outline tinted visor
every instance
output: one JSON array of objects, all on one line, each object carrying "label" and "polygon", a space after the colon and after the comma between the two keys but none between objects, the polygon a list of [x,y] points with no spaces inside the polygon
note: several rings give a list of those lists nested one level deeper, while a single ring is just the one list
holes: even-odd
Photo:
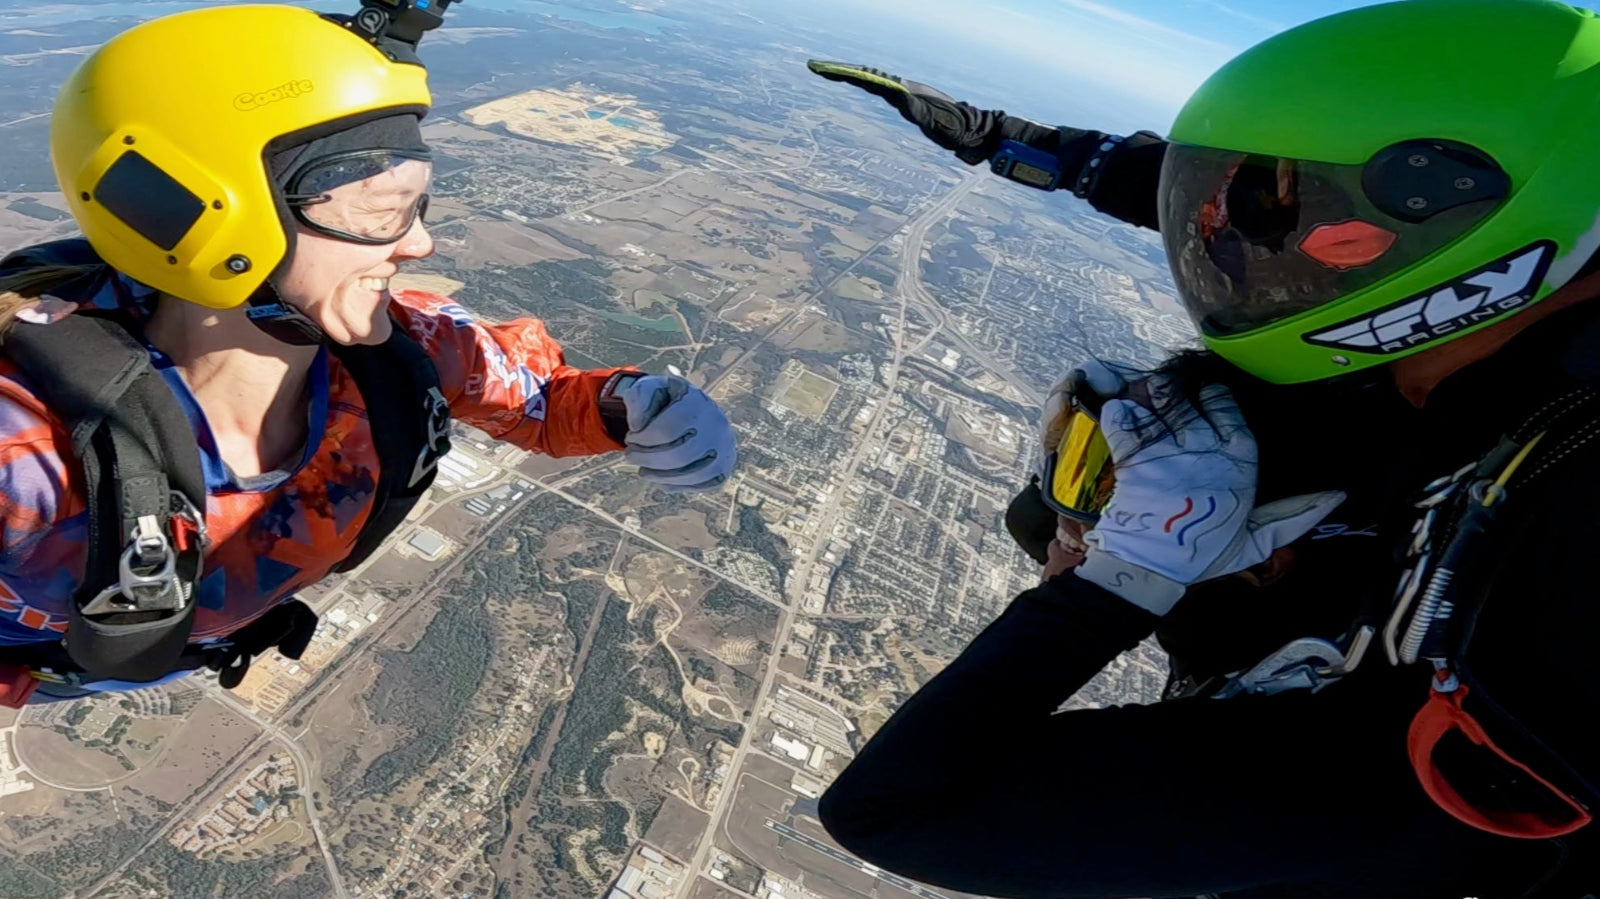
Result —
[{"label": "tinted visor", "polygon": [[1339,299],[1408,268],[1457,239],[1490,214],[1509,192],[1509,179],[1489,157],[1468,147],[1437,141],[1415,141],[1387,148],[1362,165],[1338,165],[1172,144],[1165,153],[1159,193],[1160,226],[1181,298],[1196,323],[1209,334],[1228,334],[1247,331]]}]

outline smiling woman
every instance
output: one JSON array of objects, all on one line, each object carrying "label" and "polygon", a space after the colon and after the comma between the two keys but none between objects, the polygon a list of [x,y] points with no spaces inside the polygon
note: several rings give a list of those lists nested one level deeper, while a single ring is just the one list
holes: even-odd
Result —
[{"label": "smiling woman", "polygon": [[9,703],[135,687],[209,666],[229,688],[239,683],[253,656],[275,646],[292,659],[307,647],[317,619],[293,594],[372,553],[427,490],[455,418],[528,450],[560,456],[624,451],[646,481],[670,491],[716,490],[735,464],[734,435],[719,408],[687,380],[613,368],[576,370],[537,319],[483,325],[445,296],[390,288],[393,276],[434,251],[426,226],[433,157],[419,130],[431,100],[414,45],[446,5],[401,2],[374,20],[369,6],[358,21],[283,5],[212,6],[150,21],[117,36],[89,56],[62,90],[50,124],[52,157],[63,194],[86,238],[27,248],[0,263],[0,505],[0,697]]}]

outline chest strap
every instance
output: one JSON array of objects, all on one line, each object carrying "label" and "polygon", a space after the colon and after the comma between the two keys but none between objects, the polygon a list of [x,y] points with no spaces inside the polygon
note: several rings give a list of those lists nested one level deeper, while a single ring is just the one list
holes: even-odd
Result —
[{"label": "chest strap", "polygon": [[5,353],[27,374],[30,386],[69,431],[73,452],[81,468],[88,531],[85,573],[69,611],[64,645],[72,661],[96,678],[141,681],[157,679],[175,668],[192,631],[195,609],[194,589],[203,562],[206,487],[192,427],[142,346],[120,321],[94,314],[77,314],[47,326],[17,322],[5,336]]}]

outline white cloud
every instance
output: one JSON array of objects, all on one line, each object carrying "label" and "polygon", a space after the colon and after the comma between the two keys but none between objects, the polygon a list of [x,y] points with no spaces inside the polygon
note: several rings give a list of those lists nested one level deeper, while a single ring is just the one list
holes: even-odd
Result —
[{"label": "white cloud", "polygon": [[1018,76],[1034,80],[1063,75],[1091,83],[1097,90],[1118,94],[1169,115],[1180,107],[1201,81],[1235,53],[1235,49],[1091,0],[1056,0],[1045,6],[1034,5],[1029,12],[997,5],[978,7],[960,0],[879,0],[873,8],[940,32],[1003,58]]},{"label": "white cloud", "polygon": [[1214,0],[1207,0],[1206,6],[1224,14],[1254,26],[1268,33],[1275,33],[1285,30],[1290,27],[1289,23],[1279,21],[1234,8]]},{"label": "white cloud", "polygon": [[[1077,10],[1135,30],[1148,40],[1170,48],[1198,50],[1231,55],[1236,49],[1221,43],[1187,33],[1154,20],[1146,18],[1091,0],[1055,0],[1059,3]],[[1208,4],[1222,9],[1220,4]]]}]

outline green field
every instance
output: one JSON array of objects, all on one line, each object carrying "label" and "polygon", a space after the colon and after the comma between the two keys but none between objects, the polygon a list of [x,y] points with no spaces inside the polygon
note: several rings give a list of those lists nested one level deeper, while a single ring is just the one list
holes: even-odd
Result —
[{"label": "green field", "polygon": [[838,385],[834,382],[806,370],[793,382],[777,401],[788,408],[802,415],[818,420],[827,408],[838,389]]}]

